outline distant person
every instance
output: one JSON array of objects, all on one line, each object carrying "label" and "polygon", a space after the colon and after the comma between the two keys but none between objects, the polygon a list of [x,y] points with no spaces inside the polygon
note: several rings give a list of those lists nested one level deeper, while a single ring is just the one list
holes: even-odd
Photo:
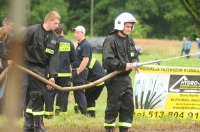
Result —
[{"label": "distant person", "polygon": [[200,38],[196,38],[196,42],[198,49],[198,59],[200,59]]},{"label": "distant person", "polygon": [[[55,31],[59,36],[59,49],[58,51],[59,55],[58,72],[58,76],[55,80],[55,83],[62,87],[70,87],[71,85],[71,65],[74,61],[76,56],[75,53],[75,48],[73,43],[69,40],[65,38],[64,37],[64,30],[62,25],[60,23],[59,25],[55,30]],[[47,90],[47,91],[45,95],[45,117],[48,118],[48,119],[53,117],[54,113],[54,104],[55,96],[57,104],[56,102],[57,110],[59,106],[59,111],[56,112],[59,112],[55,114],[66,115],[67,113],[68,100],[69,92],[65,91],[59,91],[55,89],[51,90]],[[57,96],[56,98],[56,94]]]},{"label": "distant person", "polygon": [[190,55],[189,55],[191,48],[192,44],[192,40],[191,42],[190,37],[187,37],[187,41],[186,39],[184,46],[184,50],[186,57],[186,58],[190,58]]},{"label": "distant person", "polygon": [[187,39],[185,35],[183,38],[182,46],[181,55],[182,56],[183,56],[184,50],[184,46]]},{"label": "distant person", "polygon": [[132,83],[131,79],[129,75],[132,70],[138,72],[137,67],[133,67],[132,63],[137,63],[139,60],[137,51],[135,47],[135,44],[133,40],[129,35],[133,31],[135,23],[137,23],[137,21],[132,14],[128,13],[121,13],[115,20],[114,32],[109,33],[109,36],[105,40],[103,44],[103,52],[102,56],[103,60],[103,67],[107,70],[107,74],[111,73],[117,70],[123,70],[123,72],[105,81],[105,84],[107,88],[108,97],[107,98],[107,106],[105,112],[105,119],[104,126],[107,132],[114,132],[115,122],[119,115],[119,124],[118,124],[120,132],[128,132],[128,130],[132,125],[134,109],[133,98],[133,90]]},{"label": "distant person", "polygon": [[[90,62],[92,58],[92,50],[91,46],[87,40],[86,41],[85,35],[86,31],[84,27],[82,26],[78,26],[75,28],[73,28],[74,33],[75,37],[78,42],[78,44],[76,48],[76,59],[73,64],[72,67],[72,78],[73,86],[78,86],[86,84],[88,73],[89,72],[88,70]],[[79,111],[80,109],[81,114],[87,115],[87,103],[85,94],[84,90],[77,90],[79,91],[74,91],[75,102],[79,106],[75,106],[75,113],[77,113],[77,107]]]}]

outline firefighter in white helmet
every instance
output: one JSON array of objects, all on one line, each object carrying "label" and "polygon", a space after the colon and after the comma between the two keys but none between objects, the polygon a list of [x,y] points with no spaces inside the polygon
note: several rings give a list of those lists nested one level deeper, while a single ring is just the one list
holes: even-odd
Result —
[{"label": "firefighter in white helmet", "polygon": [[132,64],[134,62],[139,62],[138,55],[138,53],[135,47],[135,44],[132,38],[129,37],[129,34],[133,31],[135,23],[137,23],[137,20],[129,13],[121,13],[115,20],[115,22],[114,31],[110,33],[108,37],[105,40],[103,46],[103,65],[106,70],[107,70],[107,74],[108,74],[116,70],[123,70],[125,71],[121,73],[105,82],[107,89],[108,94],[107,103],[107,107],[105,113],[105,121],[104,126],[106,130],[106,132],[110,132],[114,131],[115,123],[117,117],[119,114],[119,124],[118,124],[120,132],[128,132],[128,130],[131,126],[132,125],[134,109],[133,98],[133,92],[132,83],[131,79],[129,75],[132,70],[138,72],[138,71],[137,67],[133,67]]}]

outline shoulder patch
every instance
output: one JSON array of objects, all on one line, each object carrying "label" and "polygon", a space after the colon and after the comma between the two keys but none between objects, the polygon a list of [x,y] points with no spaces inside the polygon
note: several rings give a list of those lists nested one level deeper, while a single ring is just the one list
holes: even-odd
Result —
[{"label": "shoulder patch", "polygon": [[60,42],[59,45],[59,51],[61,52],[66,51],[70,51],[71,50],[70,43],[66,42]]},{"label": "shoulder patch", "polygon": [[53,44],[56,44],[56,40],[51,40],[52,45]]}]

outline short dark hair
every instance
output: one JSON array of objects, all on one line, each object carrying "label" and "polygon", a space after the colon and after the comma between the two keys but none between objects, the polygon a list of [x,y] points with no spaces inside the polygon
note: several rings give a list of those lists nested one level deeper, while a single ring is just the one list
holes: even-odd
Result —
[{"label": "short dark hair", "polygon": [[57,28],[55,30],[56,33],[60,35],[61,34],[63,30],[63,27],[60,23]]}]

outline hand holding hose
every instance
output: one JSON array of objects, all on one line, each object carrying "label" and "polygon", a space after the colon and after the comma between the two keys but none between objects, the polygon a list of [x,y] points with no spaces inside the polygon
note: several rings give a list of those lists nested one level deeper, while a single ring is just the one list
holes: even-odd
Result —
[{"label": "hand holding hose", "polygon": [[135,62],[131,64],[133,70],[137,73],[139,73],[138,64],[137,66],[138,62]]},{"label": "hand holding hose", "polygon": [[138,70],[137,66],[133,66],[133,64],[131,63],[127,63],[126,66],[126,70],[125,68],[126,71],[133,70],[137,73],[139,73],[139,68]]},{"label": "hand holding hose", "polygon": [[[54,78],[50,78],[49,81],[50,82],[55,84],[55,79]],[[54,89],[52,86],[48,85],[47,86],[48,90],[50,90]]]}]

